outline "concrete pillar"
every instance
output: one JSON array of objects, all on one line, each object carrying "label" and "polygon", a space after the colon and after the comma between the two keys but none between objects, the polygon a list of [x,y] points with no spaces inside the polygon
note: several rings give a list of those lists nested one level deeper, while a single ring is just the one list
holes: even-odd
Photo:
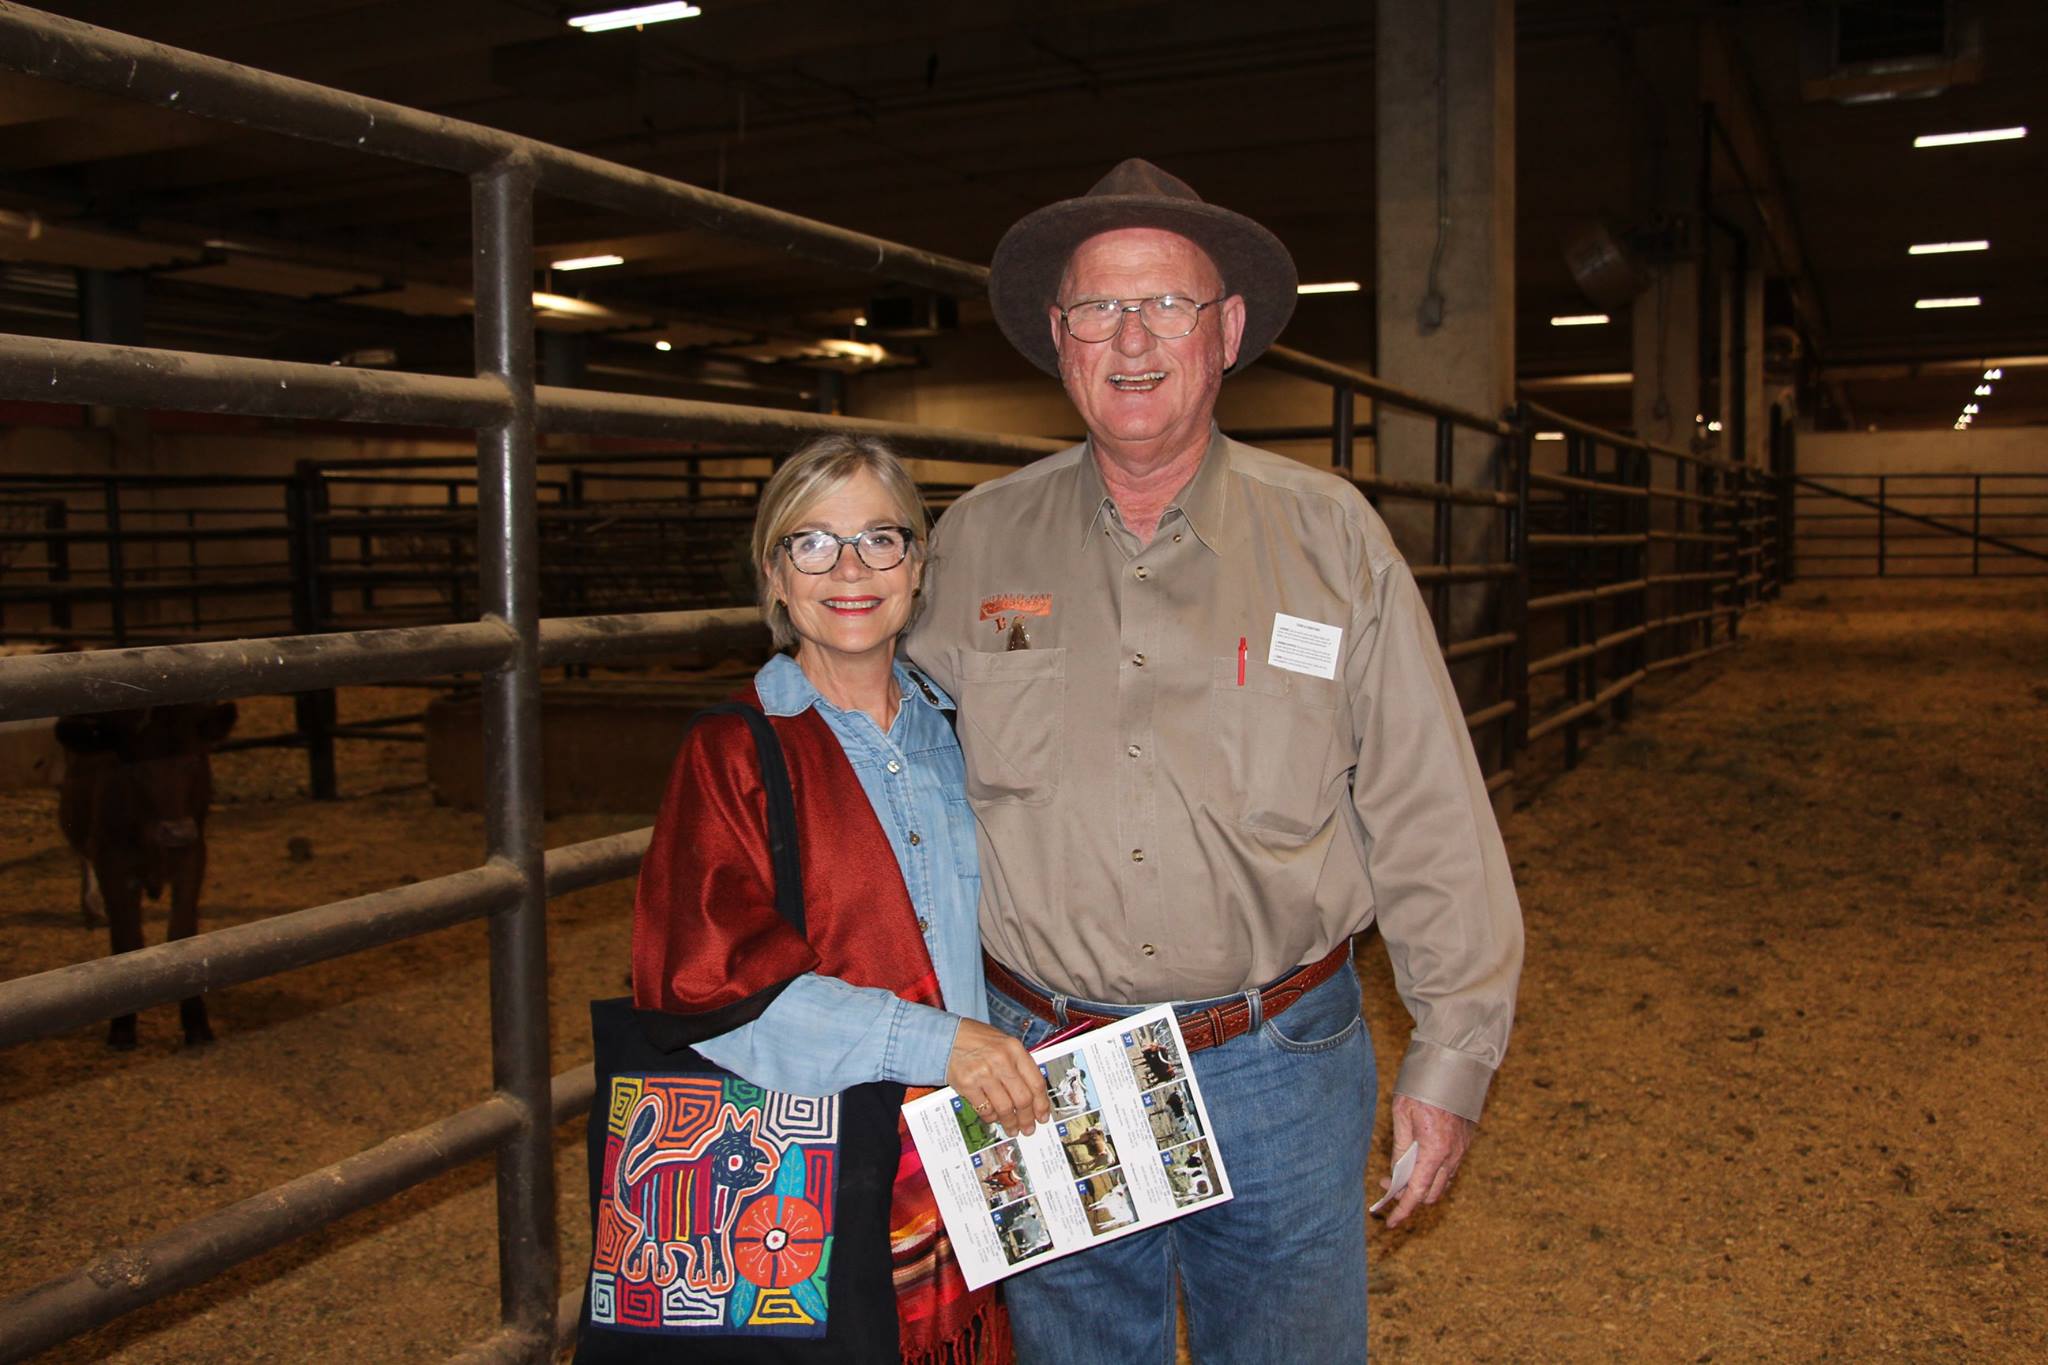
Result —
[{"label": "concrete pillar", "polygon": [[[1378,373],[1395,386],[1490,416],[1499,416],[1514,398],[1515,238],[1514,6],[1511,0],[1376,0],[1376,287]],[[1434,422],[1378,405],[1375,466],[1384,476],[1429,482],[1438,476]],[[1497,515],[1460,509],[1453,521],[1452,556],[1459,562],[1500,560]],[[1411,562],[1429,562],[1433,508],[1428,504],[1389,500],[1382,510]],[[1461,431],[1455,441],[1453,483],[1490,484],[1497,450],[1492,438]],[[1452,639],[1473,635],[1485,617],[1486,589],[1457,591],[1449,623]]]},{"label": "concrete pillar", "polygon": [[1700,272],[1696,261],[1682,260],[1653,268],[1651,286],[1635,299],[1632,323],[1632,428],[1638,436],[1656,443],[1689,450],[1693,441],[1702,398],[1699,382],[1698,331]]},{"label": "concrete pillar", "polygon": [[1765,271],[1757,261],[1762,246],[1752,246],[1752,263],[1745,283],[1745,362],[1742,375],[1735,377],[1743,400],[1745,449],[1736,455],[1754,468],[1769,468],[1769,423],[1764,366]]}]

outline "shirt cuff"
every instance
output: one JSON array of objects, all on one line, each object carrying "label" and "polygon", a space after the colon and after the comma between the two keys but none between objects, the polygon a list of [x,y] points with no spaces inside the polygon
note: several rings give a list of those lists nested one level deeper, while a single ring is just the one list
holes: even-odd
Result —
[{"label": "shirt cuff", "polygon": [[1420,1039],[1411,1039],[1397,1076],[1395,1093],[1448,1111],[1477,1123],[1494,1074],[1493,1068],[1472,1056]]},{"label": "shirt cuff", "polygon": [[919,1005],[898,999],[890,1028],[887,1062],[890,1077],[901,1084],[924,1086],[941,1086],[945,1084],[947,1067],[962,1017],[927,1006]]}]

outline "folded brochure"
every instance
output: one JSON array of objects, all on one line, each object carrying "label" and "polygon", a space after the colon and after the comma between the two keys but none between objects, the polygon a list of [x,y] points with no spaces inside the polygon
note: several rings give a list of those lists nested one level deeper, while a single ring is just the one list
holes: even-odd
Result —
[{"label": "folded brochure", "polygon": [[1162,1005],[1034,1051],[1052,1103],[1052,1119],[1027,1135],[1013,1135],[982,1117],[950,1087],[906,1103],[904,1112],[967,1282],[974,1289],[1027,1268],[1230,1199],[1232,1192],[1171,1006]]}]

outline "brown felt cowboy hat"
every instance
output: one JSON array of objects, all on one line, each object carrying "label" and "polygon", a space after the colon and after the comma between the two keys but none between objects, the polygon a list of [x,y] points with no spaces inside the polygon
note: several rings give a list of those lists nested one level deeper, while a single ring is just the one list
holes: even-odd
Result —
[{"label": "brown felt cowboy hat", "polygon": [[1270,346],[1289,320],[1296,304],[1298,278],[1292,256],[1275,235],[1248,217],[1205,201],[1184,182],[1143,159],[1124,160],[1083,196],[1056,202],[1032,212],[1013,225],[998,245],[990,269],[990,295],[997,321],[1011,344],[1040,369],[1056,375],[1059,369],[1047,319],[1068,260],[1077,245],[1103,232],[1145,226],[1176,232],[1200,246],[1217,265],[1227,294],[1242,295],[1246,303],[1246,325],[1235,369],[1249,365]]}]

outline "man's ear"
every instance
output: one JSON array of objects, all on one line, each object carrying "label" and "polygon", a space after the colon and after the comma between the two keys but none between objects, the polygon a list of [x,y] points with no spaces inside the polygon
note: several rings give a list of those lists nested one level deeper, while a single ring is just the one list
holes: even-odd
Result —
[{"label": "man's ear", "polygon": [[1224,367],[1226,371],[1235,366],[1239,355],[1247,318],[1245,302],[1242,296],[1234,294],[1225,299],[1221,307],[1224,350]]}]

